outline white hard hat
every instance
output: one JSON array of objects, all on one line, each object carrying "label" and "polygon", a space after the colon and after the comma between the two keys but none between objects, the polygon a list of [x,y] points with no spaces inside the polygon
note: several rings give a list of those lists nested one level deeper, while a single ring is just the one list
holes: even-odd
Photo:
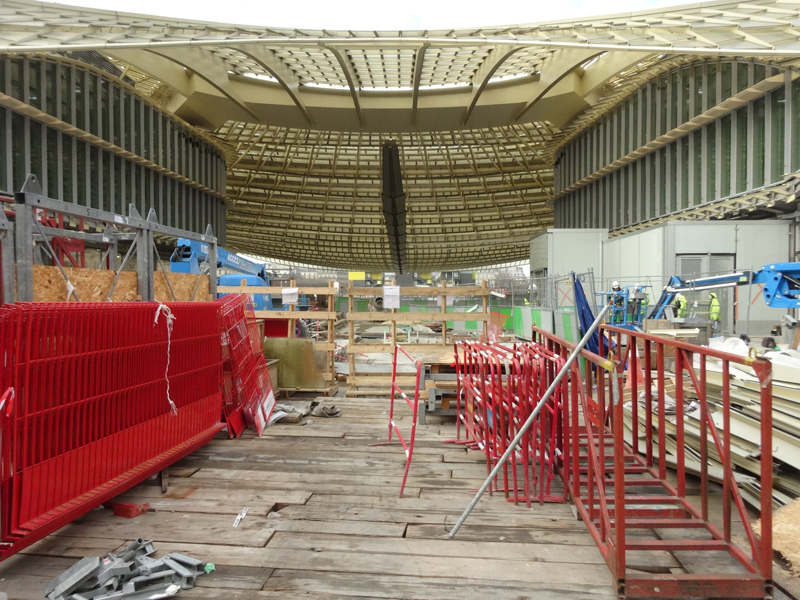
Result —
[{"label": "white hard hat", "polygon": [[612,286],[614,288],[620,287],[620,285],[618,281],[613,281]]},{"label": "white hard hat", "polygon": [[537,287],[536,284],[531,284],[531,291],[537,291]]}]

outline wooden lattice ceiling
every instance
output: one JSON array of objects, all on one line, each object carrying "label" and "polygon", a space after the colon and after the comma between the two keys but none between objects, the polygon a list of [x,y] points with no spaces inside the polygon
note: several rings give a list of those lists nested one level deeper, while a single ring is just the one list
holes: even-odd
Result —
[{"label": "wooden lattice ceiling", "polygon": [[387,135],[304,131],[233,122],[222,127],[218,134],[236,158],[229,164],[228,189],[233,205],[228,215],[228,246],[267,256],[324,265],[378,270],[389,269],[390,259],[380,200],[380,148],[383,141],[394,140],[399,145],[407,209],[409,263],[416,271],[498,263],[523,258],[531,236],[553,225],[552,209],[546,201],[552,192],[552,168],[538,157],[544,142],[552,136],[548,126],[539,124],[470,131]]}]

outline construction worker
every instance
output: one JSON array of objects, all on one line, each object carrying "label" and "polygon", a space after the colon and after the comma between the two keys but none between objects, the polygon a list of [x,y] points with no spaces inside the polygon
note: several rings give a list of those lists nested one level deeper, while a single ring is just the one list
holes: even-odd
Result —
[{"label": "construction worker", "polygon": [[721,321],[721,307],[716,293],[712,292],[710,294],[710,298],[709,317],[713,324],[713,328],[715,332],[719,329]]},{"label": "construction worker", "polygon": [[678,318],[685,318],[687,314],[688,303],[686,297],[682,293],[678,292],[675,297],[673,304],[675,308],[676,316]]}]

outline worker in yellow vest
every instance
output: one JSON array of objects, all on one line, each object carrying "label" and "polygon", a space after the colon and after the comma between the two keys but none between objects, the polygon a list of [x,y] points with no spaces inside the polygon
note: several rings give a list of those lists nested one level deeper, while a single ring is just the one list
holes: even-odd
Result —
[{"label": "worker in yellow vest", "polygon": [[678,292],[675,297],[673,304],[676,310],[676,318],[685,318],[687,314],[688,303],[686,298],[682,293]]},{"label": "worker in yellow vest", "polygon": [[712,292],[710,295],[710,300],[709,317],[713,324],[713,328],[715,332],[719,330],[719,328],[721,321],[721,307],[716,293]]}]

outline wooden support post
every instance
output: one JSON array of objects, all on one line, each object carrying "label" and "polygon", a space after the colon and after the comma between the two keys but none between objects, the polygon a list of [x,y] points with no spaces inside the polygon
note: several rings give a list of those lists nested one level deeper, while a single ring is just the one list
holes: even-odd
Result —
[{"label": "wooden support post", "polygon": [[[488,311],[488,295],[484,294],[482,297],[482,306],[484,315],[486,315]],[[488,321],[483,321],[483,341],[488,343]],[[486,280],[483,280],[481,287],[485,290],[488,286]]]},{"label": "wooden support post", "polygon": [[[355,352],[354,348],[355,340],[354,327],[356,323],[352,320],[348,320],[348,348],[347,348],[349,367],[349,380],[355,377]],[[353,282],[348,280],[348,315],[354,314]],[[349,391],[353,391],[351,388]]]},{"label": "wooden support post", "polygon": [[[442,344],[445,345],[447,344],[447,322],[445,319],[442,323]],[[442,313],[446,313],[447,300],[447,296],[444,295],[444,289],[441,298],[441,309]],[[444,280],[441,280],[442,288],[446,288],[448,283]]]},{"label": "wooden support post", "polygon": [[[333,348],[329,352],[329,368],[331,376],[331,387],[336,383],[337,378],[335,366],[335,341],[334,336],[335,318],[328,320],[328,331],[327,340],[330,348]],[[333,280],[329,280],[329,286],[330,292],[327,297],[328,301],[328,313],[336,313],[336,298],[334,282]]]},{"label": "wooden support post", "polygon": [[[291,318],[288,322],[288,336],[286,337],[293,338],[297,336],[295,332],[296,328],[296,323],[295,319]],[[289,312],[295,312],[295,304],[289,304]],[[290,282],[290,288],[294,288],[296,285],[296,280],[292,279]]]}]

